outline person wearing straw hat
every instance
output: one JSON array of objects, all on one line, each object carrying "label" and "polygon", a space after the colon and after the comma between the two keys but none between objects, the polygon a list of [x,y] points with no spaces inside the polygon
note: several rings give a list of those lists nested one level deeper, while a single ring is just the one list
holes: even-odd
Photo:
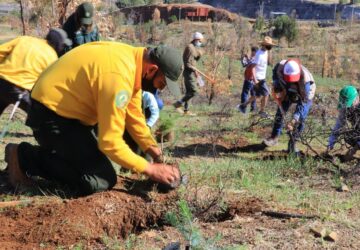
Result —
[{"label": "person wearing straw hat", "polygon": [[75,12],[71,15],[69,17],[63,25],[63,29],[67,32],[68,36],[73,42],[72,46],[66,46],[66,52],[82,44],[90,42],[99,41],[100,37],[97,25],[93,21],[94,12],[94,8],[91,2],[83,2],[77,7]]},{"label": "person wearing straw hat", "polygon": [[261,98],[261,103],[259,113],[260,117],[267,118],[270,116],[264,111],[268,101],[270,92],[266,82],[266,76],[267,66],[269,63],[269,52],[275,44],[273,42],[271,37],[265,36],[263,40],[259,42],[261,47],[256,53],[251,65],[250,70],[252,70],[252,74],[251,78],[253,79],[254,88],[254,95],[245,102],[238,107],[241,112],[245,110],[248,104],[253,102],[257,98]]},{"label": "person wearing straw hat", "polygon": [[[156,182],[172,186],[180,180],[180,172],[176,165],[162,164],[162,153],[151,133],[142,111],[142,90],[145,84],[150,85],[157,89],[163,89],[167,86],[175,95],[181,91],[177,82],[183,68],[180,51],[164,45],[154,48],[134,47],[126,44],[115,42],[93,42],[78,47],[63,56],[42,73],[31,92],[32,103],[26,123],[33,130],[38,146],[23,142],[19,144],[8,144],[5,149],[5,160],[7,164],[9,182],[14,186],[21,185],[31,185],[32,181],[31,177],[39,177],[66,185],[77,191],[77,195],[86,195],[112,188],[117,183],[116,173],[110,160],[125,168],[144,174]],[[144,152],[150,155],[156,163],[151,163],[134,153],[122,139],[125,127]],[[93,137],[93,129],[96,124],[98,128],[98,138]]]},{"label": "person wearing straw hat", "polygon": [[[183,58],[184,70],[183,74],[185,86],[185,95],[179,100],[173,104],[177,111],[186,115],[195,116],[195,113],[190,112],[189,107],[189,102],[197,93],[197,85],[204,83],[200,75],[197,70],[196,65],[197,61],[202,57],[203,51],[199,48],[202,46],[202,42],[204,38],[203,34],[199,32],[195,32],[192,37],[191,44],[187,45],[183,53]],[[182,110],[182,106],[184,106],[184,110]]]},{"label": "person wearing straw hat", "polygon": [[280,134],[284,125],[284,116],[291,106],[293,104],[297,104],[291,120],[286,125],[287,131],[292,133],[293,136],[296,140],[304,128],[306,119],[310,111],[315,93],[316,89],[316,85],[313,77],[306,67],[301,64],[298,59],[289,59],[287,60],[283,60],[276,64],[273,70],[273,95],[278,105],[278,109],[275,116],[272,132],[270,137],[264,140],[264,144],[269,147],[277,145]]},{"label": "person wearing straw hat", "polygon": [[2,114],[6,107],[19,101],[19,107],[27,113],[31,103],[30,98],[30,92],[41,73],[56,60],[63,50],[65,45],[71,45],[71,41],[67,37],[66,32],[58,28],[54,28],[49,31],[45,39],[27,36],[21,36],[10,41],[0,45],[0,115]]},{"label": "person wearing straw hat", "polygon": [[[334,147],[340,135],[342,136],[347,144],[351,147],[343,158],[344,161],[348,161],[352,159],[356,151],[360,149],[360,106],[359,95],[357,90],[353,85],[349,85],[342,88],[339,93],[338,109],[339,113],[337,118],[336,123],[329,138],[328,143],[326,154],[328,154]],[[351,128],[346,126],[348,123],[351,124]]]}]

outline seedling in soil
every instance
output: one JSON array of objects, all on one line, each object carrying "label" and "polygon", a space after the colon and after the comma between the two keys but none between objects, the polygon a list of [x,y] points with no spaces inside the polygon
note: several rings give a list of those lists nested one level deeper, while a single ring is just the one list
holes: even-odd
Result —
[{"label": "seedling in soil", "polygon": [[187,248],[192,250],[203,249],[217,249],[215,245],[221,238],[220,233],[213,238],[209,239],[204,239],[204,238],[200,229],[195,223],[195,220],[191,211],[186,201],[182,200],[178,202],[178,213],[172,212],[167,213],[165,219],[169,223],[177,229],[183,236],[188,243]]}]

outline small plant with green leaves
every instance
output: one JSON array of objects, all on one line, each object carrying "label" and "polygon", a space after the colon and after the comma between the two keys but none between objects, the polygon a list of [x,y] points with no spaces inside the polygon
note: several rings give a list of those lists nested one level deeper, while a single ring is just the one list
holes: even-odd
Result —
[{"label": "small plant with green leaves", "polygon": [[178,18],[174,15],[170,16],[169,19],[170,23],[174,23],[178,21]]},{"label": "small plant with green leaves", "polygon": [[177,117],[172,114],[165,113],[161,113],[160,116],[160,123],[156,132],[155,133],[158,141],[161,142],[170,142],[174,141],[175,137],[175,131],[174,126],[175,128],[175,123],[178,117]]},{"label": "small plant with green leaves", "polygon": [[212,249],[218,249],[215,245],[221,238],[220,233],[213,238],[207,239],[204,238],[200,229],[196,224],[193,217],[192,213],[186,201],[181,199],[178,203],[178,213],[170,212],[166,214],[166,221],[176,228],[183,236],[188,243],[189,248],[194,250],[207,249],[211,250]]},{"label": "small plant with green leaves", "polygon": [[160,117],[160,121],[159,130],[166,133],[167,132],[168,132],[174,128],[175,122],[174,117],[169,114],[161,114]]},{"label": "small plant with green leaves", "polygon": [[[103,243],[107,250],[108,249],[121,249],[121,243],[117,237],[115,237],[113,238],[106,235],[101,238],[101,242]],[[128,241],[127,242],[126,240],[125,245],[127,248]],[[131,234],[129,238],[130,240],[131,238]]]}]

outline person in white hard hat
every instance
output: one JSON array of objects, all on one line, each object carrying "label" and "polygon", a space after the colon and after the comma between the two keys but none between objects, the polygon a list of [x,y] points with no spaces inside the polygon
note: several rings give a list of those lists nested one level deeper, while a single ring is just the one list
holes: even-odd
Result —
[{"label": "person in white hard hat", "polygon": [[[195,32],[192,37],[191,43],[187,45],[183,53],[184,72],[183,73],[186,93],[182,98],[172,105],[177,109],[178,112],[188,115],[194,116],[197,115],[189,111],[189,102],[197,93],[197,86],[199,83],[200,87],[203,83],[203,80],[197,70],[196,65],[197,61],[202,57],[203,51],[201,50],[202,42],[204,38],[203,34],[199,32]],[[184,107],[184,110],[181,108]]]},{"label": "person in white hard hat", "polygon": [[292,132],[297,139],[302,131],[303,131],[305,122],[311,108],[316,89],[316,85],[313,77],[309,70],[300,63],[298,59],[290,59],[288,60],[283,60],[277,64],[275,66],[273,70],[273,96],[278,105],[278,109],[274,121],[272,133],[270,137],[264,140],[264,144],[267,146],[275,146],[278,142],[278,138],[284,125],[283,114],[287,112],[292,104],[297,104],[291,120],[286,125],[287,131]]}]

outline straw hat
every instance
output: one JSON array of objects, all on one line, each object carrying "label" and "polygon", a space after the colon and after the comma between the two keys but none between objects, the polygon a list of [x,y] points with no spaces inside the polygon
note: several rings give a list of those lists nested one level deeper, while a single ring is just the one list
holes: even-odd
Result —
[{"label": "straw hat", "polygon": [[262,45],[266,45],[264,46],[268,45],[272,46],[276,46],[275,42],[274,44],[271,37],[267,36],[266,35],[262,41],[260,41],[258,42]]}]

